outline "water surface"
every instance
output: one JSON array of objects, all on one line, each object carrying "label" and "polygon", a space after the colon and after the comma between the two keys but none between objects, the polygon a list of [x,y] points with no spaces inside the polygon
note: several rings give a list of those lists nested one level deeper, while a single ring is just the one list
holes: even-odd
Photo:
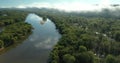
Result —
[{"label": "water surface", "polygon": [[27,17],[25,22],[29,23],[33,26],[34,30],[33,28],[33,33],[27,38],[29,39],[26,39],[23,43],[19,45],[15,48],[14,48],[7,52],[1,55],[0,56],[0,63],[46,63],[50,52],[53,46],[56,44],[60,37],[60,35],[56,29],[55,25],[52,21],[48,19],[45,21],[43,21],[41,17],[40,17],[35,14],[29,14]]}]

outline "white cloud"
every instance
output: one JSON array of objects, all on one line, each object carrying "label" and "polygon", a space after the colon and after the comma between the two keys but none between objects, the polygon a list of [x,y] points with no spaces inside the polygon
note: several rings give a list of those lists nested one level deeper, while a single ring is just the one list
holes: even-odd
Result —
[{"label": "white cloud", "polygon": [[52,3],[42,2],[43,3],[36,2],[31,4],[25,5],[20,5],[16,7],[18,8],[22,8],[31,7],[44,8],[42,7],[47,8],[53,8],[67,11],[94,11],[92,10],[96,11],[97,10],[98,11],[102,9],[103,8],[111,8],[110,4],[110,0],[101,0],[100,4],[98,6],[90,4],[81,3],[76,1],[77,2],[70,2],[72,3],[67,2],[57,3],[50,4]]},{"label": "white cloud", "polygon": [[19,6],[16,7],[18,8],[25,8],[27,7],[23,5],[19,5]]},{"label": "white cloud", "polygon": [[59,3],[55,4],[54,2],[54,4],[46,3],[35,3],[28,5],[21,5],[17,6],[17,8],[21,8],[32,7],[43,8],[41,7],[49,8],[53,8],[67,11],[74,11],[87,10],[94,10],[98,8],[98,7],[92,5],[79,3],[78,2],[75,2],[71,3]]},{"label": "white cloud", "polygon": [[34,45],[36,48],[49,49],[50,49],[57,43],[58,39],[59,38],[47,38],[41,42],[39,42]]},{"label": "white cloud", "polygon": [[103,7],[107,7],[106,8],[110,7],[110,3],[111,5],[110,0],[101,0],[101,3],[99,5]]},{"label": "white cloud", "polygon": [[110,0],[101,0],[101,4],[104,5],[110,5]]}]

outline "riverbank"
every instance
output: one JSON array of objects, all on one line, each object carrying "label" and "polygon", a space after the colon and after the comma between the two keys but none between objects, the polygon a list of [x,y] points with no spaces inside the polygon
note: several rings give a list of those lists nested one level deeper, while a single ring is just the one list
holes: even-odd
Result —
[{"label": "riverbank", "polygon": [[26,17],[26,18],[25,22],[31,24],[34,29],[32,30],[32,34],[30,34],[30,36],[21,42],[20,41],[20,46],[18,43],[17,47],[15,46],[14,48],[14,45],[9,47],[7,52],[3,53],[5,54],[0,55],[0,62],[3,63],[27,63],[25,62],[30,63],[47,63],[47,59],[49,59],[49,56],[50,52],[55,44],[56,44],[61,36],[57,30],[55,24],[49,19],[48,19],[43,23],[39,23],[43,21],[42,18],[43,17],[40,17],[37,15],[33,13],[32,13],[30,14]]},{"label": "riverbank", "polygon": [[0,49],[0,55],[4,54],[5,52],[9,51],[14,48],[15,48],[24,42],[24,40],[28,38],[30,34],[31,36],[31,34],[30,32],[29,34],[25,36],[26,37],[22,39],[11,45],[8,45],[10,46],[3,48],[5,47],[1,48]]},{"label": "riverbank", "polygon": [[[97,63],[101,62],[103,63],[109,60],[105,60],[103,59],[108,59],[110,57],[117,62],[119,62],[119,60],[118,60],[120,56],[119,53],[119,44],[120,46],[119,39],[119,31],[115,31],[120,27],[118,27],[119,25],[118,23],[120,22],[118,18],[118,20],[114,19],[111,20],[111,17],[110,19],[106,18],[98,17],[93,18],[89,18],[82,16],[80,18],[80,16],[64,13],[46,13],[40,12],[41,13],[38,15],[45,16],[49,17],[54,23],[55,23],[57,28],[61,34],[62,36],[60,40],[58,42],[54,47],[52,51],[51,50],[50,58],[48,63],[71,63],[69,62],[76,63]],[[107,27],[110,26],[112,27]],[[105,48],[108,47],[110,48]],[[112,37],[112,41],[111,39]],[[115,26],[117,27],[114,27]],[[108,33],[109,32],[111,33]]]},{"label": "riverbank", "polygon": [[32,32],[32,26],[29,24],[22,22],[18,22],[20,23],[16,23],[5,27],[4,29],[0,34],[0,45],[1,49],[0,53],[1,55],[4,51],[5,52],[10,49],[14,47],[17,47],[15,46],[23,42]]}]

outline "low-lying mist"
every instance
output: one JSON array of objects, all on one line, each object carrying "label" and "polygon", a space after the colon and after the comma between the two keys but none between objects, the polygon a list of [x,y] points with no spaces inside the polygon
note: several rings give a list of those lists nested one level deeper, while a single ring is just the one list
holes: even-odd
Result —
[{"label": "low-lying mist", "polygon": [[[40,12],[44,14],[45,13],[49,13],[49,12],[54,14],[57,13],[61,13],[65,15],[66,14],[74,15],[79,16],[88,17],[89,18],[94,17],[98,17],[111,18],[120,18],[119,15],[120,17],[120,5],[118,4],[113,4],[115,5],[111,5],[107,7],[95,9],[90,10],[86,10],[72,11],[68,11],[59,9],[51,8],[42,8],[34,7],[20,8],[14,8],[16,7],[10,8],[0,8],[0,10],[8,9],[11,10],[20,10],[32,12],[39,13]],[[95,5],[98,6],[99,8],[99,5]]]}]

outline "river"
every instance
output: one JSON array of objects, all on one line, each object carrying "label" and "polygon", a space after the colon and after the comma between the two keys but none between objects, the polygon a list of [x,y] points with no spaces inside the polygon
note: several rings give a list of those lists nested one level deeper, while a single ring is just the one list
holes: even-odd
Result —
[{"label": "river", "polygon": [[45,21],[43,21],[41,17],[40,17],[35,14],[32,14],[32,13],[28,15],[25,21],[26,22],[32,25],[34,29],[32,30],[32,34],[25,40],[24,41],[24,42],[16,47],[5,53],[1,55],[0,56],[0,63],[46,63],[49,57],[49,54],[53,47],[58,41],[61,36],[57,30],[54,23],[50,20],[48,19]]}]

